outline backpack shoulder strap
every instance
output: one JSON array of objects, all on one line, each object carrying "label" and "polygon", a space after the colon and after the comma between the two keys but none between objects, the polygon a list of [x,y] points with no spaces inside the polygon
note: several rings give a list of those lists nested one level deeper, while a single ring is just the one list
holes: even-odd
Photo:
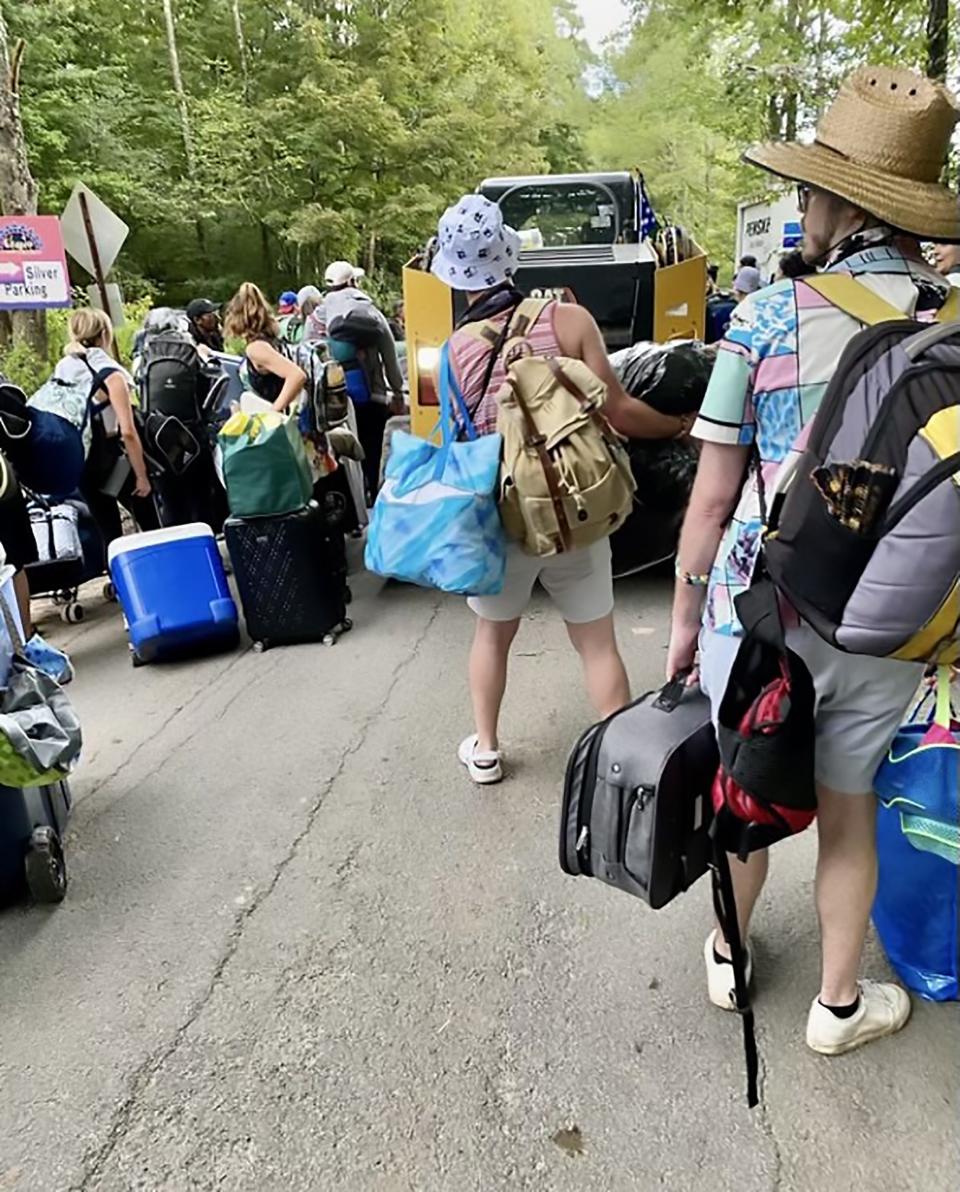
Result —
[{"label": "backpack shoulder strap", "polygon": [[554,299],[533,299],[527,298],[516,309],[511,325],[511,338],[524,338],[540,319],[547,308],[553,304]]},{"label": "backpack shoulder strap", "polygon": [[960,288],[951,285],[949,293],[944,303],[936,317],[936,322],[941,323],[948,323],[960,320]]},{"label": "backpack shoulder strap", "polygon": [[875,293],[867,286],[849,274],[835,273],[805,278],[799,283],[807,286],[828,300],[833,306],[868,326],[874,326],[887,321],[902,320],[909,317],[895,306]]}]

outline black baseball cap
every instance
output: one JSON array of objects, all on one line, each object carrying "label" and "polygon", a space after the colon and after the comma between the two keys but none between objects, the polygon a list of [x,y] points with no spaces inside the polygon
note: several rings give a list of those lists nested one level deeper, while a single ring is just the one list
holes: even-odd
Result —
[{"label": "black baseball cap", "polygon": [[219,312],[221,306],[205,298],[199,298],[191,301],[186,308],[186,313],[188,320],[195,321],[206,315]]}]

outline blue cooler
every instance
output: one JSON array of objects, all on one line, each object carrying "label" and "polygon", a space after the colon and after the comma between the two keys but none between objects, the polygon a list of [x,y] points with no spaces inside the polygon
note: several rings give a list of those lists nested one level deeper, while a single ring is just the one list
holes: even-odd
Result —
[{"label": "blue cooler", "polygon": [[234,648],[239,640],[238,611],[229,589],[214,535],[208,524],[196,523],[122,537],[111,543],[108,554],[109,570],[127,623],[134,665],[161,659],[179,657]]}]

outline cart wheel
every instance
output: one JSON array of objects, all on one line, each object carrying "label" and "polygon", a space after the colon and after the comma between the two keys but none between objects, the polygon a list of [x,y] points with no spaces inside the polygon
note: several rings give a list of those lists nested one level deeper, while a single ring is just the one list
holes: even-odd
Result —
[{"label": "cart wheel", "polygon": [[61,611],[61,617],[63,621],[69,624],[75,624],[84,620],[84,607],[78,602],[72,602],[64,605]]},{"label": "cart wheel", "polygon": [[62,845],[55,831],[48,826],[36,828],[33,832],[28,845],[24,864],[27,886],[32,897],[37,903],[52,904],[61,902],[65,897],[68,881]]},{"label": "cart wheel", "polygon": [[337,640],[336,635],[329,633],[322,638],[322,644],[327,647],[331,647],[335,645]]},{"label": "cart wheel", "polygon": [[354,626],[352,619],[348,618],[344,618],[342,623],[341,628],[343,632],[349,632]]},{"label": "cart wheel", "polygon": [[118,598],[116,588],[112,581],[108,581],[104,585],[102,592],[103,598],[109,602],[116,602]]},{"label": "cart wheel", "polygon": [[136,669],[145,666],[146,662],[137,652],[132,650],[131,653],[131,665]]},{"label": "cart wheel", "polygon": [[343,596],[344,604],[348,605],[352,603],[353,597],[352,589],[349,585],[345,585],[343,591]]},{"label": "cart wheel", "polygon": [[263,641],[255,641],[253,644],[253,652],[260,654],[264,653],[267,647],[267,643]]}]

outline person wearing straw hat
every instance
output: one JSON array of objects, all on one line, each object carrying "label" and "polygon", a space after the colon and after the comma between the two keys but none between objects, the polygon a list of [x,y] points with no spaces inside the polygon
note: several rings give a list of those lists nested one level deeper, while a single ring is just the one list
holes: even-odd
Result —
[{"label": "person wearing straw hat", "polygon": [[[794,452],[801,430],[813,417],[847,343],[863,326],[856,317],[820,299],[801,279],[787,278],[741,301],[725,338],[693,435],[703,441],[698,473],[681,537],[667,671],[672,675],[695,663],[699,640],[701,682],[717,716],[741,633],[733,600],[750,585],[761,538],[760,500],[749,459],[758,454],[767,485]],[[767,143],[747,150],[745,160],[798,185],[806,263],[852,276],[912,319],[932,320],[948,298],[950,283],[924,261],[920,240],[960,243],[960,204],[940,180],[960,107],[946,87],[905,69],[867,66],[852,73],[823,117],[812,143]],[[816,742],[819,842],[816,895],[821,930],[822,978],[807,1022],[807,1044],[820,1054],[837,1055],[904,1027],[910,1013],[909,996],[897,986],[858,980],[861,958],[876,882],[874,776],[921,678],[922,667],[896,661],[840,654],[800,622],[787,630],[787,643],[806,663],[817,691]],[[718,927],[705,942],[709,1000],[723,1009],[733,1009],[730,951]],[[758,852],[743,863],[732,861],[740,923],[746,932],[767,873],[767,854]]]}]

